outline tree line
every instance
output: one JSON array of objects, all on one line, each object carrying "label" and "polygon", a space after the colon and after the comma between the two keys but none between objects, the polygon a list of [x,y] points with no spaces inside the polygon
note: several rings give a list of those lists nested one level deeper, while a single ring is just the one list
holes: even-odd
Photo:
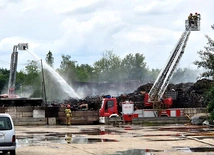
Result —
[{"label": "tree line", "polygon": [[[77,61],[71,59],[71,55],[61,55],[62,60],[59,68],[54,70],[59,73],[68,84],[72,85],[73,82],[94,82],[92,83],[101,82],[121,82],[134,81],[136,80],[141,81],[142,84],[149,83],[153,83],[156,79],[161,69],[149,69],[145,61],[145,56],[139,53],[126,55],[125,58],[122,59],[118,56],[112,51],[105,51],[102,58],[94,63],[93,65],[83,64],[79,65]],[[16,81],[16,86],[15,90],[20,93],[20,91],[24,92],[28,91],[31,97],[41,97],[43,92],[42,81],[42,72],[41,61],[30,60],[25,68],[17,72]],[[178,68],[171,79],[171,83],[190,82],[196,81],[196,77],[198,76],[198,70],[196,70],[185,68],[184,69]],[[47,94],[60,93],[53,89],[57,84],[52,74],[44,67],[44,72],[47,90]],[[0,87],[1,93],[7,92],[7,89],[10,71],[6,69],[0,69]],[[54,67],[54,58],[53,54],[50,50],[46,56],[45,61],[50,67]],[[48,93],[52,91],[55,92]],[[50,98],[50,95],[47,96]]]}]

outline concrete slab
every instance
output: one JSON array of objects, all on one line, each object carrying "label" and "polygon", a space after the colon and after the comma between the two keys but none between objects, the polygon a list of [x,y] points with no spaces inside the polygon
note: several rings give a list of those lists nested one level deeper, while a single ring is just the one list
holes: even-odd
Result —
[{"label": "concrete slab", "polygon": [[[139,151],[157,155],[165,155],[166,153],[172,155],[186,154],[191,155],[203,155],[212,154],[214,151],[214,134],[213,129],[206,126],[192,126],[178,125],[172,124],[174,125],[162,126],[149,126],[129,125],[125,125],[116,127],[109,125],[91,125],[51,126],[15,126],[18,145],[17,152],[18,155],[54,155],[65,154],[96,155],[115,155],[119,151],[124,153],[124,154],[131,150],[132,152]],[[70,136],[70,142],[65,140],[68,135]],[[90,143],[90,139],[97,140],[96,142]],[[202,148],[211,148],[206,150]],[[198,153],[193,151],[197,149]]]}]

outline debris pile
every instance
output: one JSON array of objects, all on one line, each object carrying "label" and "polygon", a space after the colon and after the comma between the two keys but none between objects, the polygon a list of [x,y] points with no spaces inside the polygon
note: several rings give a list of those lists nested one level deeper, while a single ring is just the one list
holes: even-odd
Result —
[{"label": "debris pile", "polygon": [[[205,107],[205,103],[203,101],[203,93],[207,91],[214,83],[214,80],[203,79],[199,80],[195,83],[185,83],[173,84],[169,84],[165,92],[166,96],[168,97],[172,97],[173,99],[173,104],[172,108],[180,108],[201,107]],[[73,99],[73,98],[65,100],[64,103],[61,103],[60,106],[64,106],[68,104],[72,105],[73,110],[78,110],[82,109],[87,110],[98,110],[101,105],[101,101],[103,96],[105,95],[101,94],[100,95],[92,96],[91,95],[87,96],[83,99],[79,100]],[[113,96],[119,100],[117,101],[122,101],[125,99],[131,99],[134,103],[139,103],[138,108],[143,108],[143,106],[144,94],[149,92],[153,84],[154,83],[147,83],[147,84],[139,86],[136,90],[131,93],[127,93],[127,94],[123,93],[117,96]],[[50,105],[53,106],[59,106],[58,102]],[[84,107],[85,104],[88,104],[88,107]],[[111,92],[111,90],[106,90],[106,92]],[[169,96],[173,94],[177,94],[174,96]]]}]

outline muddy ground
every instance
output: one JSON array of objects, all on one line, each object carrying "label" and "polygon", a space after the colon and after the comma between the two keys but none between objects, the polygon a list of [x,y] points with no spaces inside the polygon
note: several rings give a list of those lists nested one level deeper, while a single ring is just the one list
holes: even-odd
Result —
[{"label": "muddy ground", "polygon": [[164,155],[168,154],[173,155],[181,155],[185,154],[192,155],[214,155],[214,128],[206,126],[178,125],[173,124],[175,125],[161,126],[149,126],[129,125],[125,125],[117,127],[113,127],[112,125],[84,125],[62,126],[16,126],[17,150],[17,155],[62,155],[66,154],[73,155],[145,155]]}]

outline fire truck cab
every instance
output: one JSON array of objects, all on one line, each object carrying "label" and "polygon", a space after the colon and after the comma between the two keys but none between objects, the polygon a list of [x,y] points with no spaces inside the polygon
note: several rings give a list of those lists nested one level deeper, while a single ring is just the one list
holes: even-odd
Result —
[{"label": "fire truck cab", "polygon": [[134,111],[134,103],[131,101],[127,100],[123,102],[118,103],[117,98],[114,98],[110,96],[106,97],[108,98],[103,98],[101,107],[99,111],[99,122],[102,123],[106,123],[107,120],[120,121],[124,121],[129,122],[133,120],[131,119],[135,116]]}]

